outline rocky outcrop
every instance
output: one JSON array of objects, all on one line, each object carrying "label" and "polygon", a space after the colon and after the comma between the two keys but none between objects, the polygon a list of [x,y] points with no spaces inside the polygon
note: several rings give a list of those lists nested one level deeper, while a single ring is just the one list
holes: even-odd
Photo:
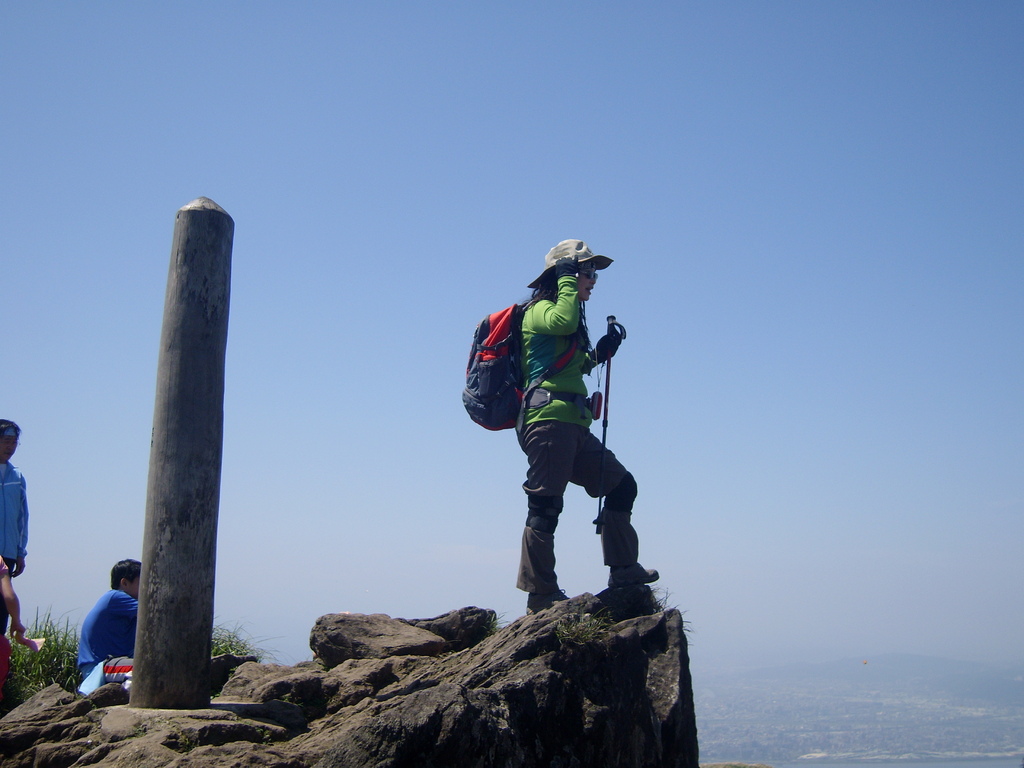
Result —
[{"label": "rocky outcrop", "polygon": [[292,666],[246,662],[237,668],[209,709],[184,711],[137,709],[116,702],[117,692],[100,689],[86,700],[52,686],[0,720],[0,762],[5,766],[264,766],[271,768],[447,767],[662,766],[697,768],[698,752],[685,632],[680,612],[657,606],[647,586],[582,595],[497,629],[494,612],[468,607],[433,619],[403,620],[380,615],[332,614],[319,618],[309,640],[318,659]]}]

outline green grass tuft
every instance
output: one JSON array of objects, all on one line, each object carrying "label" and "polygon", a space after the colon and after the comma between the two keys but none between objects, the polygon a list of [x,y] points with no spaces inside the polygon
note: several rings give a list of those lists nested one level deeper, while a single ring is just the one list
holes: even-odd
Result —
[{"label": "green grass tuft", "polygon": [[239,656],[255,656],[261,662],[273,654],[259,645],[259,641],[251,637],[241,624],[237,623],[231,626],[225,625],[216,625],[213,629],[211,649],[211,656],[217,656],[223,654],[233,654]]},{"label": "green grass tuft", "polygon": [[571,613],[561,618],[555,628],[555,633],[557,638],[563,646],[582,646],[605,635],[608,629],[613,624],[612,620],[601,612],[592,614],[581,610],[576,613]]},{"label": "green grass tuft", "polygon": [[[67,620],[53,619],[49,612],[41,616],[37,613],[34,622],[28,626],[27,638],[45,638],[45,643],[38,653],[12,641],[12,652],[9,677],[3,687],[3,699],[0,703],[0,717],[45,688],[55,683],[70,692],[76,691],[81,680],[77,664],[79,629]],[[253,656],[262,661],[273,654],[260,646],[238,623],[232,626],[218,625],[213,628],[211,656],[227,653],[243,656]]]},{"label": "green grass tuft", "polygon": [[67,618],[62,622],[52,617],[49,612],[41,616],[37,613],[35,619],[28,627],[26,636],[30,638],[45,638],[46,642],[39,652],[33,652],[20,644],[12,641],[11,671],[3,689],[4,698],[0,705],[0,712],[6,713],[39,691],[55,683],[70,692],[75,691],[80,681],[77,665],[78,639],[78,628],[72,626]]}]

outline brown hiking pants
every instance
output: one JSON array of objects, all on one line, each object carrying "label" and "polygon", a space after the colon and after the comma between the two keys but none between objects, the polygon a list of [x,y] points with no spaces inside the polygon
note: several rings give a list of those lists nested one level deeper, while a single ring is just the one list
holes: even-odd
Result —
[{"label": "brown hiking pants", "polygon": [[[557,421],[540,421],[526,426],[519,434],[520,445],[530,462],[524,492],[534,497],[561,497],[570,482],[582,486],[591,497],[604,496],[616,488],[628,472],[612,452],[603,448],[600,441],[586,427]],[[528,526],[523,531],[517,587],[524,591],[545,594],[559,590],[555,569],[554,534],[536,530]],[[631,512],[606,509],[601,539],[605,565],[631,565],[638,560],[638,537],[631,523]],[[602,472],[602,450],[605,454]]]}]

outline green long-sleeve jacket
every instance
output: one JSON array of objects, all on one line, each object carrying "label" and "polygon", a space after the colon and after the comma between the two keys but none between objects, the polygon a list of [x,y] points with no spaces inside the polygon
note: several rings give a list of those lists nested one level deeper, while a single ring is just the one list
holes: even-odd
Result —
[{"label": "green long-sleeve jacket", "polygon": [[[557,301],[541,300],[530,306],[524,314],[522,326],[522,363],[524,381],[528,384],[544,373],[569,348],[580,321],[580,306],[576,276],[564,276],[558,279]],[[582,377],[593,369],[594,364],[586,351],[578,348],[570,361],[561,371],[544,381],[540,386],[551,391],[587,395],[588,391]],[[586,418],[581,417],[579,408],[573,403],[553,399],[549,404],[540,408],[527,410],[524,424],[545,420],[556,420],[589,427],[593,420],[588,410]]]}]

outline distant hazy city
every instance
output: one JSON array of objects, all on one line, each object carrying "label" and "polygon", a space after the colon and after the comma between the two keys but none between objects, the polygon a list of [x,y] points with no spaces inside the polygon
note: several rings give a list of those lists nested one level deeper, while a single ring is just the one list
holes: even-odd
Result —
[{"label": "distant hazy city", "polygon": [[890,655],[877,658],[821,664],[803,664],[693,680],[702,763],[733,761],[764,763],[788,763],[798,760],[962,760],[988,758],[1015,758],[1018,766],[1024,753],[1024,664],[997,666],[906,655]]}]

